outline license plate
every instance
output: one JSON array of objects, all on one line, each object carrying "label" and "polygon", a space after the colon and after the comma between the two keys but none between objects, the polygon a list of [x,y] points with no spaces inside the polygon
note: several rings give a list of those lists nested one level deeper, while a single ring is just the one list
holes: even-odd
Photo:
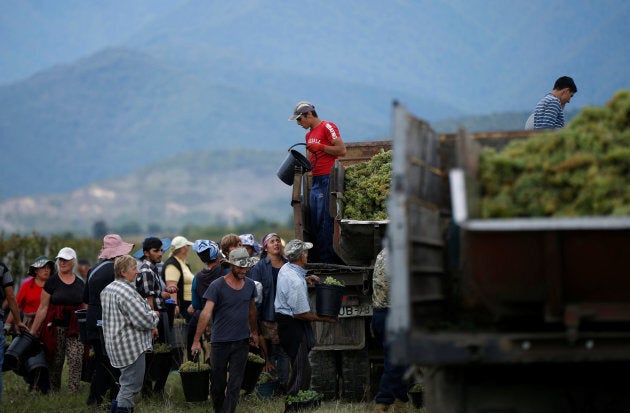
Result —
[{"label": "license plate", "polygon": [[364,316],[371,316],[373,313],[371,304],[359,304],[361,305],[351,306],[350,305],[346,306],[342,305],[340,309],[338,317],[341,318],[355,317]]}]

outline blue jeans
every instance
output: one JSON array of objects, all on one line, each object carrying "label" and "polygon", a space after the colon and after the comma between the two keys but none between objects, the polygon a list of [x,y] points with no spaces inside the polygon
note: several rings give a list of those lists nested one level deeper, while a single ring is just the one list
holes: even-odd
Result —
[{"label": "blue jeans", "polygon": [[407,393],[408,389],[408,384],[403,378],[404,374],[408,366],[393,365],[390,360],[390,347],[386,340],[385,327],[388,309],[373,309],[372,324],[372,329],[376,338],[382,343],[384,358],[384,367],[375,401],[382,404],[393,404],[396,398],[405,402],[409,401]]},{"label": "blue jeans", "polygon": [[314,243],[314,249],[316,253],[317,262],[328,263],[339,263],[333,248],[334,219],[330,215],[330,210],[329,206],[330,198],[330,175],[313,176],[309,201],[310,203],[310,210],[311,228],[315,242]]},{"label": "blue jeans", "polygon": [[133,363],[125,367],[120,368],[120,375],[119,380],[120,388],[116,399],[118,407],[129,408],[135,407],[134,396],[141,391],[143,384],[146,360],[144,352]]},{"label": "blue jeans", "polygon": [[[226,342],[212,343],[210,355],[212,368],[211,375],[211,394],[215,413],[224,412],[233,413],[240,397],[240,391],[245,371],[249,349],[249,339]],[[229,372],[229,382],[227,378]]]}]

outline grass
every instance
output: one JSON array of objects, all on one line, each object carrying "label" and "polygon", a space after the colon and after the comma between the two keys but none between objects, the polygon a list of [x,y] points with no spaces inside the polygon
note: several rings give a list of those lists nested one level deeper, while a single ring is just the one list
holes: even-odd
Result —
[{"label": "grass", "polygon": [[[86,406],[86,401],[89,389],[89,383],[81,382],[80,391],[76,394],[70,394],[63,390],[67,388],[67,377],[62,378],[62,392],[45,395],[39,394],[29,394],[27,385],[21,377],[12,372],[4,372],[2,402],[0,406],[0,411],[13,413],[48,412],[78,413],[85,412],[93,413],[110,412],[104,407],[99,409]],[[160,399],[142,399],[139,395],[136,399],[136,413],[205,413],[213,411],[212,402],[187,403],[184,396],[179,375],[171,373],[166,384],[164,396]],[[284,412],[284,399],[280,397],[260,401],[256,395],[252,394],[243,397],[237,408],[238,413]],[[317,413],[360,413],[369,412],[374,408],[374,403],[351,403],[339,401],[327,401],[322,403],[321,407],[312,412]],[[408,412],[424,413],[424,409],[415,409],[410,402]]]}]

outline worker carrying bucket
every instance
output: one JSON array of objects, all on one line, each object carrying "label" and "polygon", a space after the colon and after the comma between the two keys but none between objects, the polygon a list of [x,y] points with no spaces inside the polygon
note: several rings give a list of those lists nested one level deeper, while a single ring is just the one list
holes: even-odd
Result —
[{"label": "worker carrying bucket", "polygon": [[307,101],[299,101],[288,120],[307,131],[304,138],[309,155],[309,159],[312,163],[311,178],[309,182],[310,190],[308,197],[308,207],[311,224],[311,233],[314,246],[313,251],[310,255],[314,262],[338,264],[343,263],[336,255],[333,247],[334,229],[334,220],[331,214],[330,205],[331,200],[330,193],[330,174],[336,160],[346,155],[346,148],[336,125],[330,121],[320,120],[313,104]]}]

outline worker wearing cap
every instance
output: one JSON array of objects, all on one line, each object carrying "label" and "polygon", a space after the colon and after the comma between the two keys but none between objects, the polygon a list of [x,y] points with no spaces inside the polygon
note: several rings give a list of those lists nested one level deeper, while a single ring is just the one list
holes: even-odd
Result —
[{"label": "worker wearing cap", "polygon": [[275,319],[278,324],[278,332],[281,345],[290,359],[291,369],[287,392],[291,395],[296,395],[301,390],[309,390],[312,371],[308,357],[310,350],[315,346],[315,339],[311,322],[316,321],[335,323],[336,319],[332,317],[320,316],[311,312],[307,286],[319,281],[319,277],[315,275],[307,275],[306,265],[308,261],[309,250],[313,247],[312,243],[294,239],[287,243],[285,250],[288,261],[280,269],[278,275],[275,300],[274,299]]},{"label": "worker wearing cap", "polygon": [[210,363],[212,367],[211,378],[211,396],[215,412],[231,413],[235,411],[237,404],[240,399],[240,391],[244,376],[250,344],[258,348],[257,319],[255,301],[257,294],[255,282],[246,276],[247,272],[253,264],[246,248],[240,247],[230,251],[227,263],[231,269],[229,273],[214,280],[208,287],[202,296],[206,301],[200,314],[191,352],[194,354],[201,349],[200,339],[211,319],[213,320],[211,339]]},{"label": "worker wearing cap", "polygon": [[306,101],[302,101],[297,104],[289,121],[296,121],[298,125],[309,131],[305,134],[306,145],[312,167],[312,185],[309,200],[312,230],[314,235],[314,253],[313,262],[337,263],[341,262],[333,250],[333,240],[334,222],[329,210],[330,172],[337,158],[345,156],[346,148],[338,129],[334,123],[324,120],[320,120],[313,104]]}]

